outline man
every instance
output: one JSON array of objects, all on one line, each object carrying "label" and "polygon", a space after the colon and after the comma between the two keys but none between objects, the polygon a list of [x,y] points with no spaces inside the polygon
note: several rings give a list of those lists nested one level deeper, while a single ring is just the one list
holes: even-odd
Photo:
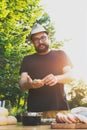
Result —
[{"label": "man", "polygon": [[21,77],[19,83],[23,91],[24,90],[29,90],[28,100],[27,101],[28,111],[31,112],[44,112],[48,118],[49,117],[56,116],[57,111],[64,110],[68,110],[69,108],[64,90],[64,84],[69,82],[72,81],[73,78],[72,73],[72,68],[73,66],[69,58],[64,51],[60,50],[51,50],[49,49],[50,43],[49,33],[40,25],[39,24],[35,24],[32,29],[30,36],[31,41],[35,47],[36,53],[35,53],[31,55],[25,56],[21,65],[20,73]]}]

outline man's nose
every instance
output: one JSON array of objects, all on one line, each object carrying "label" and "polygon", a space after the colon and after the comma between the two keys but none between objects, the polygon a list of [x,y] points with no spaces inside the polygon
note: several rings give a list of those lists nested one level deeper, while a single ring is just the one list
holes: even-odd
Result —
[{"label": "man's nose", "polygon": [[43,43],[42,39],[39,39],[39,43],[42,44]]}]

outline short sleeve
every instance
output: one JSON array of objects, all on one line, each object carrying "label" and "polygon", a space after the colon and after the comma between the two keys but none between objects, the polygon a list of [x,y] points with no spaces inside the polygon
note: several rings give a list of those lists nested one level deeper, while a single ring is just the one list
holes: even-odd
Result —
[{"label": "short sleeve", "polygon": [[20,74],[23,72],[27,72],[27,66],[26,57],[24,57],[23,61],[22,61],[19,73]]},{"label": "short sleeve", "polygon": [[60,55],[61,67],[63,68],[65,66],[71,66],[69,67],[73,68],[73,66],[72,62],[70,58],[67,54],[67,53],[62,50],[59,51]]}]

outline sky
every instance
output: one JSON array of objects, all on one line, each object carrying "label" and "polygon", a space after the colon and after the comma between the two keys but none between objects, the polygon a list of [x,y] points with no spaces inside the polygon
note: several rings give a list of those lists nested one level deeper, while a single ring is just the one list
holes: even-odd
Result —
[{"label": "sky", "polygon": [[71,59],[74,65],[76,70],[80,77],[81,77],[87,81],[87,57],[86,59],[87,53],[87,0],[41,0],[41,2],[44,7],[46,11],[49,15],[51,18],[51,20],[54,24],[56,32],[56,39],[59,41],[64,41],[64,45],[63,49],[64,49]]}]

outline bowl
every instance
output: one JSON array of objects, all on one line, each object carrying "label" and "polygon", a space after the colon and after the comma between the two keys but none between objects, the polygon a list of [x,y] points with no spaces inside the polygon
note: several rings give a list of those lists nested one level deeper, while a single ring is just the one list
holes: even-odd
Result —
[{"label": "bowl", "polygon": [[41,123],[41,116],[30,116],[26,115],[28,116],[22,116],[22,124],[25,126],[29,126],[40,125]]}]

